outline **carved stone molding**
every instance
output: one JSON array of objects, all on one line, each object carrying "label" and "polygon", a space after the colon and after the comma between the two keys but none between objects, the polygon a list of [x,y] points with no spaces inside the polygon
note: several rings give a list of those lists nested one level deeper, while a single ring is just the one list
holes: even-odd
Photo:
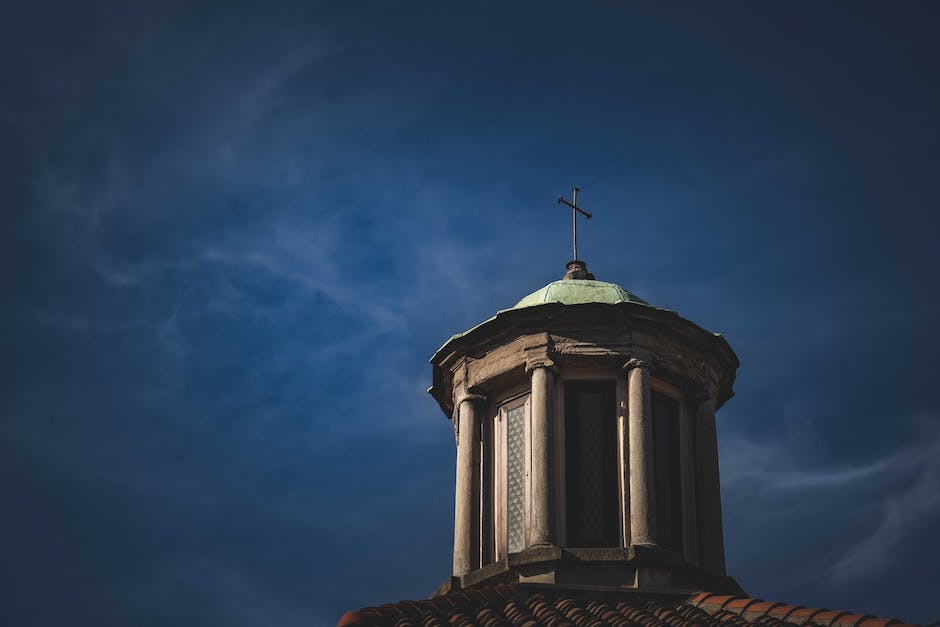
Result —
[{"label": "carved stone molding", "polygon": [[555,351],[554,340],[549,332],[528,336],[525,341],[524,351],[525,367],[527,374],[534,368],[541,367],[554,368],[553,356]]},{"label": "carved stone molding", "polygon": [[526,352],[541,352],[547,355],[552,353],[554,349],[554,339],[551,333],[547,332],[542,332],[526,336],[526,344],[525,348]]},{"label": "carved stone molding", "polygon": [[707,387],[710,382],[710,376],[711,370],[706,362],[681,351],[668,347],[662,347],[657,351],[652,360],[657,369],[676,373],[697,384]]}]

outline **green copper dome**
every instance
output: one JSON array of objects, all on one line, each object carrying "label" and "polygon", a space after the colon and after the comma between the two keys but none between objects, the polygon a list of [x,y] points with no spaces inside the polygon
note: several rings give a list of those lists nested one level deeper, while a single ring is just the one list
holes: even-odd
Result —
[{"label": "green copper dome", "polygon": [[434,355],[438,355],[452,342],[475,332],[502,319],[511,312],[550,303],[567,305],[590,304],[594,303],[614,305],[621,303],[634,303],[662,311],[668,311],[655,307],[646,301],[615,284],[596,280],[594,275],[587,271],[585,261],[574,260],[567,263],[567,271],[563,279],[555,281],[521,299],[517,304],[508,309],[501,310],[493,317],[464,332],[453,335]]},{"label": "green copper dome", "polygon": [[650,305],[645,301],[615,284],[596,280],[574,279],[562,279],[551,283],[520,300],[512,309],[519,309],[542,304],[555,302],[568,305],[590,303],[599,303],[612,304],[628,302]]}]

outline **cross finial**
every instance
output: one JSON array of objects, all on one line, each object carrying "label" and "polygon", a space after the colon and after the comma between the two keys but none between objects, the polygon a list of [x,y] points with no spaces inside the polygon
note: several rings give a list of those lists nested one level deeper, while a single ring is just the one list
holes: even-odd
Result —
[{"label": "cross finial", "polygon": [[577,187],[572,187],[573,198],[572,202],[568,202],[563,196],[559,197],[557,201],[560,204],[564,204],[572,208],[572,216],[573,220],[572,224],[573,228],[573,260],[578,260],[577,243],[577,214],[581,213],[588,219],[592,218],[592,214],[577,206],[577,202],[578,192],[581,190]]}]

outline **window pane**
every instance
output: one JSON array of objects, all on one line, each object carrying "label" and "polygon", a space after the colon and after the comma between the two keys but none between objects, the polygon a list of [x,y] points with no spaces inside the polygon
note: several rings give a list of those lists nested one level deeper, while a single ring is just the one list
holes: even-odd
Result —
[{"label": "window pane", "polygon": [[569,546],[614,546],[619,545],[617,515],[618,511],[615,442],[614,382],[577,381],[565,383],[566,466],[567,542]]},{"label": "window pane", "polygon": [[525,543],[524,531],[525,517],[525,405],[518,405],[507,412],[507,500],[508,552],[513,553],[523,550]]},{"label": "window pane", "polygon": [[653,390],[651,394],[653,420],[654,454],[657,511],[657,522],[660,546],[673,551],[683,552],[683,535],[681,477],[681,455],[679,437],[680,401]]}]

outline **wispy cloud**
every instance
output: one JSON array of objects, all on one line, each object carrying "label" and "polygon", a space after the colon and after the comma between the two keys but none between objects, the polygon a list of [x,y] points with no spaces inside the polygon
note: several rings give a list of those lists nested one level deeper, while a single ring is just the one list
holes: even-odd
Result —
[{"label": "wispy cloud", "polygon": [[[758,439],[738,434],[722,440],[722,481],[731,516],[737,516],[734,527],[742,529],[749,525],[764,526],[775,517],[788,518],[797,515],[804,520],[826,521],[810,528],[832,539],[827,552],[812,557],[827,577],[828,585],[837,588],[880,576],[901,546],[914,546],[932,521],[940,523],[940,427],[936,420],[919,420],[920,430],[917,436],[877,456],[855,463],[825,462],[826,456],[817,454],[826,448],[818,441],[814,442],[804,436]],[[852,525],[851,533],[839,535],[835,530]]]},{"label": "wispy cloud", "polygon": [[[127,583],[124,587],[147,605],[162,608],[159,612],[170,622],[194,620],[248,627],[291,627],[311,624],[310,608],[292,606],[291,599],[280,594],[265,581],[252,574],[250,570],[239,567],[236,562],[225,562],[202,555],[191,554],[187,555],[171,555],[157,564],[139,580]],[[199,615],[191,615],[192,609],[179,611],[178,598],[198,598]]]},{"label": "wispy cloud", "polygon": [[845,548],[840,557],[829,569],[829,574],[836,583],[878,577],[901,544],[916,545],[919,533],[934,533],[940,520],[940,438],[935,434],[932,439],[911,444],[872,468],[867,479],[862,475],[852,481],[881,480],[889,485],[878,506],[880,519],[877,525],[869,534]]}]

